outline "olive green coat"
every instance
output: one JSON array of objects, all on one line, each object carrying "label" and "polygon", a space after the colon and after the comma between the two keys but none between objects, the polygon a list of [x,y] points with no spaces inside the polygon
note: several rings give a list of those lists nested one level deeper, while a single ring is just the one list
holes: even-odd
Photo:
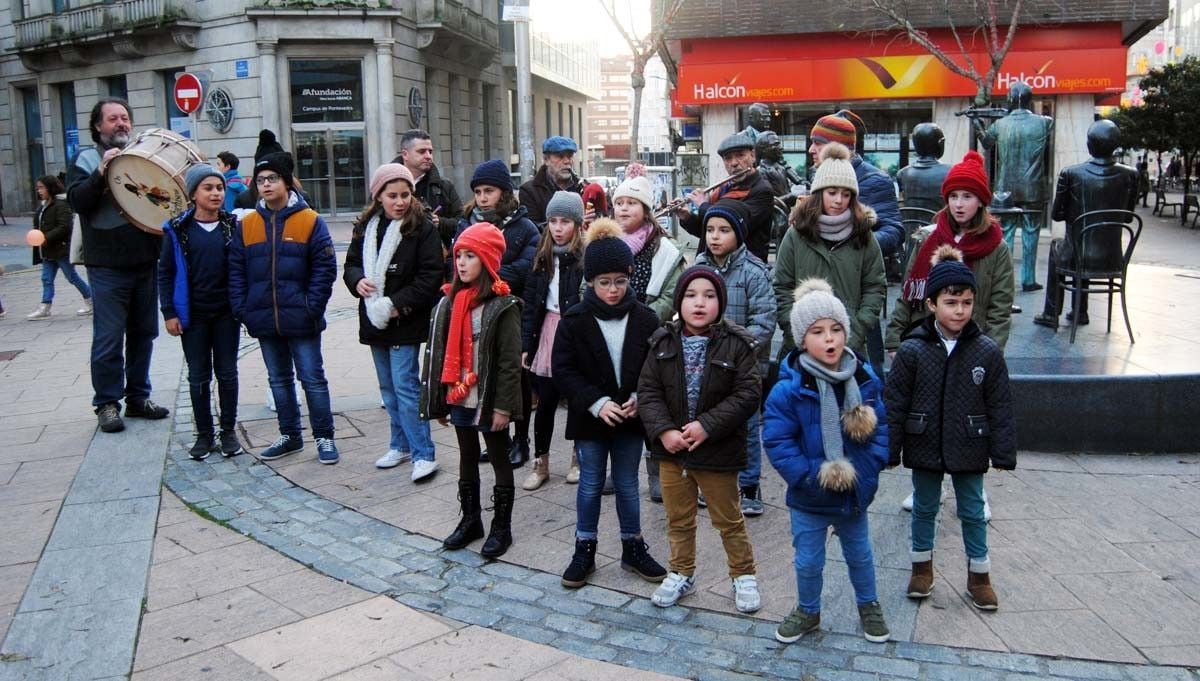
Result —
[{"label": "olive green coat", "polygon": [[823,240],[814,243],[800,234],[795,228],[788,228],[778,248],[774,268],[773,286],[776,298],[779,324],[784,333],[783,349],[785,353],[795,346],[791,328],[790,313],[794,300],[794,291],[803,280],[814,277],[825,279],[832,286],[834,294],[845,306],[851,322],[847,344],[859,357],[866,357],[866,332],[879,324],[879,318],[886,299],[886,278],[881,250],[875,238],[871,236],[865,248],[855,248],[849,240],[831,247]]},{"label": "olive green coat", "polygon": [[[1003,239],[989,255],[975,262],[972,269],[978,282],[972,318],[978,325],[983,333],[993,339],[1003,351],[1010,332],[1014,289],[1013,266],[1011,253]],[[903,334],[930,314],[924,302],[912,303],[898,300],[889,321],[884,343],[886,349],[894,350],[899,347]],[[905,273],[906,279],[924,240],[933,232],[933,226],[926,226],[913,235],[913,243]]]},{"label": "olive green coat", "polygon": [[[489,300],[484,304],[479,342],[480,362],[475,369],[478,377],[480,424],[489,424],[495,411],[507,413],[512,420],[523,420],[521,392],[521,300],[506,294]],[[446,402],[447,389],[440,379],[445,357],[446,345],[453,299],[444,296],[435,308],[430,323],[430,333],[422,365],[419,416],[427,420],[446,417],[449,413],[449,406]]]}]

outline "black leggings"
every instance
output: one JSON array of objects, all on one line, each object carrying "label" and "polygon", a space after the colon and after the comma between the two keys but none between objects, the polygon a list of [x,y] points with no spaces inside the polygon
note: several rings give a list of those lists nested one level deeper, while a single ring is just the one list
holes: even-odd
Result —
[{"label": "black leggings", "polygon": [[528,442],[529,438],[529,426],[531,418],[532,388],[531,383],[531,379],[536,378],[530,371],[522,370],[521,375],[521,395],[523,407],[524,418],[519,420],[514,421],[514,440]]},{"label": "black leggings", "polygon": [[538,398],[538,404],[535,414],[536,420],[534,426],[534,452],[538,455],[544,455],[548,454],[553,434],[556,414],[561,396],[552,378],[531,375]]},{"label": "black leggings", "polygon": [[476,481],[480,480],[479,467],[479,460],[481,452],[479,438],[481,434],[490,454],[489,459],[495,475],[495,485],[500,486],[514,486],[513,470],[508,457],[509,441],[506,430],[480,433],[476,428],[455,426],[455,430],[460,452],[460,479],[468,481]]}]

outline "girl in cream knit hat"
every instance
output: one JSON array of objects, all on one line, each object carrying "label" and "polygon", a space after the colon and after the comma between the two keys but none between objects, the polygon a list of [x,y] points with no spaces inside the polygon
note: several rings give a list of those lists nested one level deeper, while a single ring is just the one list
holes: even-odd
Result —
[{"label": "girl in cream knit hat", "polygon": [[872,233],[876,218],[875,212],[858,201],[858,187],[849,149],[832,141],[823,148],[810,195],[797,203],[790,216],[791,228],[787,230],[778,248],[774,272],[774,287],[780,324],[784,330],[784,349],[795,347],[794,336],[803,333],[804,329],[792,329],[789,321],[795,287],[804,279],[818,277],[829,282],[835,295],[845,306],[849,315],[847,346],[865,358],[867,333],[877,326],[886,295],[886,283],[882,253]]}]

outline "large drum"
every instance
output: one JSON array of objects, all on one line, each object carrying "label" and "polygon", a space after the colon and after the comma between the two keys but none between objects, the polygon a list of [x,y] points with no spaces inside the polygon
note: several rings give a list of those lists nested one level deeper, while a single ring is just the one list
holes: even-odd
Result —
[{"label": "large drum", "polygon": [[189,202],[185,187],[185,174],[190,166],[205,160],[196,146],[189,140],[168,130],[155,128],[142,132],[114,158],[108,164],[106,174],[107,184],[122,214],[134,225],[152,234],[161,234],[163,222],[183,212]]}]

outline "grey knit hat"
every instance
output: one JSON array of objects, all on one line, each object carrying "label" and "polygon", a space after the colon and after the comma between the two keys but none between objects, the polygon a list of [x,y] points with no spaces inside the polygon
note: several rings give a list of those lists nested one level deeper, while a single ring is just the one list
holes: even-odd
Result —
[{"label": "grey knit hat", "polygon": [[822,278],[810,278],[801,282],[794,292],[794,301],[789,318],[791,325],[792,336],[798,346],[802,344],[801,340],[811,326],[820,319],[831,319],[841,324],[848,334],[850,330],[850,320],[844,304],[834,294],[831,285]]},{"label": "grey knit hat", "polygon": [[185,179],[186,195],[190,201],[202,181],[209,177],[215,177],[221,180],[223,186],[225,183],[225,179],[222,173],[218,172],[213,166],[206,163],[200,163],[191,166],[185,174]]},{"label": "grey knit hat", "polygon": [[547,205],[545,212],[546,218],[559,217],[569,218],[578,225],[583,222],[584,205],[580,194],[574,192],[561,190],[554,193]]}]

